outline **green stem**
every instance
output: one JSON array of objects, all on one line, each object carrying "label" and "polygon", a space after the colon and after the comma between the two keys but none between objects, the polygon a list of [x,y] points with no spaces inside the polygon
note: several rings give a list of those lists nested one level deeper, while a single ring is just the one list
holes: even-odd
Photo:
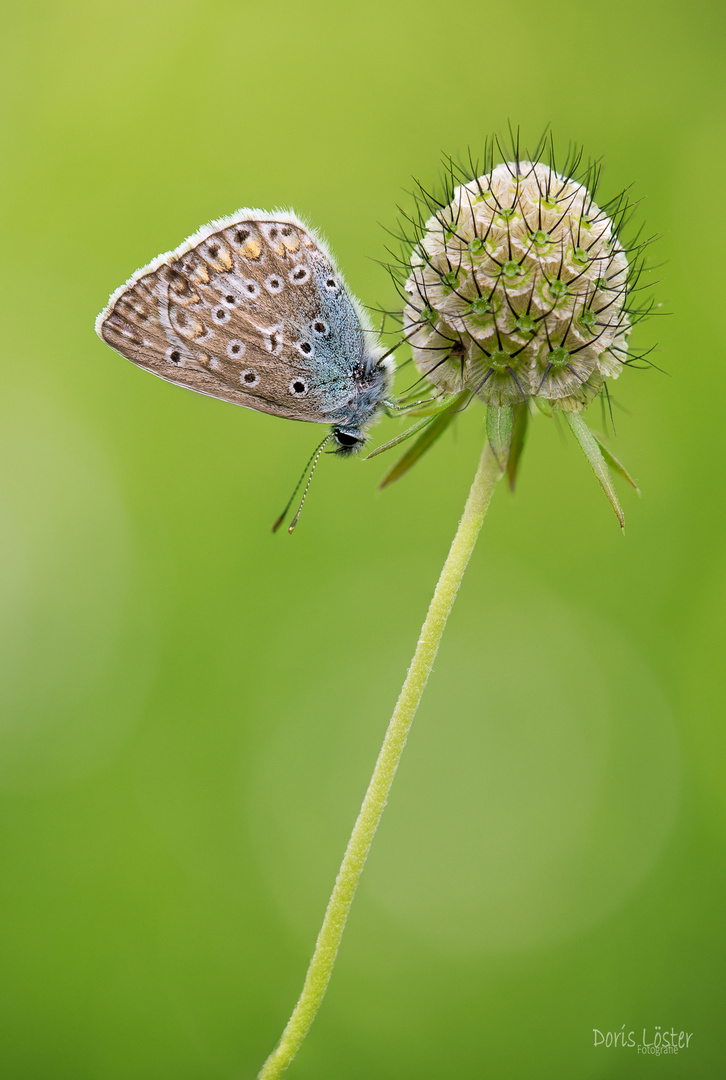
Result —
[{"label": "green stem", "polygon": [[300,997],[277,1047],[268,1058],[258,1076],[258,1080],[276,1080],[283,1075],[302,1043],[313,1021],[327,989],[347,918],[370,847],[385,806],[410,728],[422,696],[436,656],[446,623],[474,547],[496,483],[501,475],[500,465],[487,442],[457,531],[424,622],[416,649],[390,723],[367,791],[344,856],[328,905]]}]

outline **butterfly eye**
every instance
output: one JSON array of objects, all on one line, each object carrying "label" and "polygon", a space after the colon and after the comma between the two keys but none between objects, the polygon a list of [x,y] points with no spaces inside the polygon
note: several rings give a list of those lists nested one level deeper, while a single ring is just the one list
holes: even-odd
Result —
[{"label": "butterfly eye", "polygon": [[246,370],[240,374],[240,380],[246,387],[254,387],[260,382],[260,378],[256,371]]},{"label": "butterfly eye", "polygon": [[303,266],[299,266],[290,271],[289,278],[293,284],[303,284],[307,282],[310,276],[310,272],[308,268]]},{"label": "butterfly eye", "polygon": [[329,326],[322,320],[316,320],[313,324],[313,329],[315,333],[321,336],[327,336],[329,332]]},{"label": "butterfly eye", "polygon": [[308,385],[304,380],[298,379],[294,379],[289,385],[290,392],[295,396],[302,397],[306,395],[308,391]]},{"label": "butterfly eye", "polygon": [[347,432],[336,429],[333,433],[335,440],[341,448],[350,449],[361,445],[364,440],[360,437]]},{"label": "butterfly eye", "polygon": [[231,318],[229,313],[224,307],[219,307],[213,310],[212,317],[214,322],[219,325],[225,324]]},{"label": "butterfly eye", "polygon": [[245,344],[238,340],[234,340],[229,342],[226,348],[227,355],[232,359],[236,359],[242,356],[245,351]]}]

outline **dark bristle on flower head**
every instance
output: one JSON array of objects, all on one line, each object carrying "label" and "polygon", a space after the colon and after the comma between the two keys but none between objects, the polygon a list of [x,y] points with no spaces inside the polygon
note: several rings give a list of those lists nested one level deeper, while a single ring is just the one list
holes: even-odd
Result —
[{"label": "dark bristle on flower head", "polygon": [[402,211],[401,256],[389,267],[403,302],[403,335],[411,343],[413,364],[438,395],[466,394],[484,401],[496,427],[501,425],[497,410],[519,411],[533,401],[544,413],[563,412],[582,444],[579,415],[601,391],[607,396],[606,379],[614,379],[641,357],[628,352],[631,327],[649,313],[651,305],[634,300],[641,286],[646,240],[622,240],[634,208],[626,191],[605,202],[597,202],[601,163],[584,161],[582,149],[572,148],[558,166],[551,136],[545,135],[532,152],[520,151],[519,134],[510,132],[510,144],[503,148],[499,138],[486,141],[480,162],[469,154],[465,165],[447,157],[438,190],[432,191],[418,183],[412,211]]}]

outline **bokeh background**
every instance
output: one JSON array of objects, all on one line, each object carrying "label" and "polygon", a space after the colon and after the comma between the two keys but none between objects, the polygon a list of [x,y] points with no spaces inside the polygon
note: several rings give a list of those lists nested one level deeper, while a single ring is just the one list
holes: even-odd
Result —
[{"label": "bokeh background", "polygon": [[[396,296],[380,261],[412,177],[435,183],[442,153],[464,153],[512,122],[531,145],[550,122],[560,152],[573,140],[604,160],[603,198],[630,184],[647,233],[658,233],[653,279],[661,313],[633,335],[664,371],[628,371],[616,386],[617,452],[642,484],[642,499],[620,485],[628,526],[624,537],[572,437],[541,417],[533,426],[516,496],[497,491],[362,882],[327,1000],[289,1075],[299,1080],[570,1077],[715,1076],[723,1074],[724,600],[722,249],[724,188],[723,5],[713,0],[498,5],[488,1],[246,4],[213,0],[27,3],[6,9],[2,39],[2,283],[0,747],[2,950],[0,1073],[9,1080],[220,1080],[253,1077],[277,1038],[298,993],[330,887],[483,443],[482,413],[474,407],[405,480],[377,493],[386,459],[323,462],[295,537],[269,532],[320,432],[166,386],[130,365],[95,338],[92,321],[111,291],[135,269],[209,220],[243,206],[292,205],[326,233],[352,287],[367,304],[393,306]],[[593,1031],[622,1031],[653,1041],[657,1029],[693,1032],[688,1051],[646,1062],[634,1049],[595,1047]],[[382,441],[401,429],[388,419],[374,433]]]}]

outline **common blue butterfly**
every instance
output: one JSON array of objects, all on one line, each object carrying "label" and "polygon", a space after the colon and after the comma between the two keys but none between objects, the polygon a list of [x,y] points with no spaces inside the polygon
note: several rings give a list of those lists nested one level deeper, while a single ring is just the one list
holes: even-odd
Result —
[{"label": "common blue butterfly", "polygon": [[381,346],[359,302],[352,295],[323,240],[293,213],[241,209],[231,216],[207,224],[173,251],[159,255],[114,292],[96,321],[96,331],[107,344],[136,365],[172,383],[217,398],[288,419],[330,424],[337,454],[354,453],[366,441],[365,428],[386,405],[395,366]]}]

